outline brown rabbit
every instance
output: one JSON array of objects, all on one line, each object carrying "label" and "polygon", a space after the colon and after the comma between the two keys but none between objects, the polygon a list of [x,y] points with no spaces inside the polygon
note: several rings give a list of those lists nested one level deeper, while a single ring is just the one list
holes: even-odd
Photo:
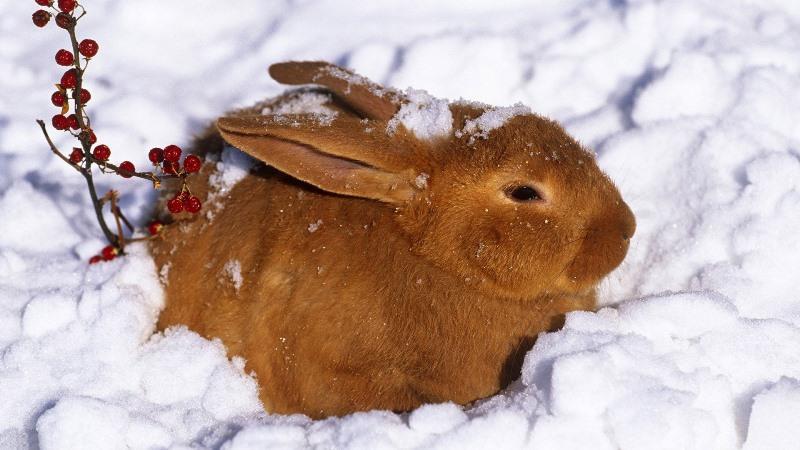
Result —
[{"label": "brown rabbit", "polygon": [[[518,377],[524,355],[540,332],[559,328],[567,311],[594,309],[596,284],[623,260],[636,220],[612,183],[598,168],[593,157],[554,122],[517,108],[497,108],[463,102],[443,104],[416,92],[385,89],[344,69],[321,62],[292,62],[272,65],[269,73],[280,83],[321,85],[324,89],[302,89],[218,120],[216,128],[197,141],[195,151],[206,152],[209,160],[191,187],[212,211],[168,228],[151,246],[166,282],[167,305],[160,318],[160,329],[181,323],[205,336],[221,338],[232,355],[242,355],[259,379],[264,407],[274,413],[303,413],[315,418],[371,409],[408,410],[424,403],[450,401],[465,403],[494,394]],[[220,189],[213,181],[224,140],[261,162],[230,189]]]}]

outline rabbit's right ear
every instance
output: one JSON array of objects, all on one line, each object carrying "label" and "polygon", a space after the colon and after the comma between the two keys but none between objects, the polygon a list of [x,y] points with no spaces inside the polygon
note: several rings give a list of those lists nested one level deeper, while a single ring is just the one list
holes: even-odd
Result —
[{"label": "rabbit's right ear", "polygon": [[270,65],[269,70],[270,76],[278,82],[291,85],[312,84],[317,84],[325,87],[363,117],[371,119],[388,120],[399,110],[402,99],[400,93],[392,89],[384,87],[347,69],[322,61],[291,61]]},{"label": "rabbit's right ear", "polygon": [[328,192],[377,200],[398,205],[402,204],[412,199],[415,193],[414,179],[418,174],[410,167],[406,146],[401,137],[386,135],[386,121],[373,121],[341,116],[324,122],[312,115],[288,115],[270,116],[255,115],[220,118],[216,123],[222,136],[227,142],[248,154],[295,178],[306,182]]}]

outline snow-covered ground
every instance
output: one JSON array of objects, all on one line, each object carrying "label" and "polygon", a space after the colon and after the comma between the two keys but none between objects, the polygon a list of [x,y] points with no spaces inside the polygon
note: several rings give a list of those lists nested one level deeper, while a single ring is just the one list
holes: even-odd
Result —
[{"label": "snow-covered ground", "polygon": [[[258,401],[255,381],[243,373],[241,359],[227,360],[223,346],[183,329],[151,335],[163,298],[153,263],[142,247],[123,259],[90,267],[84,262],[103,246],[81,177],[49,153],[33,120],[55,114],[48,98],[61,72],[53,61],[54,51],[65,46],[65,34],[51,24],[43,31],[30,24],[35,2],[14,0],[0,6],[0,400],[0,449],[225,448],[454,448],[612,449],[616,448],[779,449],[798,448],[800,413],[800,23],[798,0],[684,0],[340,1],[84,0],[88,11],[78,33],[101,43],[86,82],[94,97],[88,107],[100,139],[112,148],[112,160],[130,159],[144,168],[147,148],[173,143],[187,144],[192,134],[222,111],[276,94],[281,88],[266,77],[268,63],[290,59],[324,59],[343,64],[387,85],[425,89],[438,96],[506,105],[522,102],[565,123],[573,134],[597,151],[601,166],[612,176],[637,216],[638,230],[625,263],[602,287],[603,310],[570,315],[562,331],[541,336],[526,360],[521,379],[506,392],[467,408],[451,404],[427,405],[405,416],[379,411],[320,421],[265,414]],[[145,183],[102,176],[101,189],[120,188],[124,208],[142,223],[155,194]]]}]

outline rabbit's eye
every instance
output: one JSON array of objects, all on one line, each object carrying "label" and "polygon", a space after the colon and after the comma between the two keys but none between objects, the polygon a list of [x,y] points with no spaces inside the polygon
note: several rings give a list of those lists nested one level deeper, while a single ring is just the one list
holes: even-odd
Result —
[{"label": "rabbit's eye", "polygon": [[506,194],[508,197],[515,201],[522,202],[526,202],[535,200],[539,200],[542,198],[537,191],[531,186],[524,185],[522,186],[515,186],[507,189]]}]

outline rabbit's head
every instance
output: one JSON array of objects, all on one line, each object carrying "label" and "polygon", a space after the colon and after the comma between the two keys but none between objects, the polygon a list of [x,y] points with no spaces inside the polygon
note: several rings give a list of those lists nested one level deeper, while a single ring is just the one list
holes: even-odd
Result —
[{"label": "rabbit's head", "polygon": [[635,229],[634,216],[610,180],[599,170],[594,158],[555,122],[533,114],[523,107],[499,108],[461,102],[448,105],[414,91],[407,94],[384,88],[338,67],[316,62],[274,64],[269,71],[276,80],[289,84],[321,84],[331,91],[342,106],[338,115],[302,114],[233,116],[218,120],[219,132],[231,144],[287,174],[329,192],[383,203],[393,209],[398,225],[409,241],[411,250],[485,293],[516,299],[540,298],[549,295],[590,295],[599,280],[622,262]]},{"label": "rabbit's head", "polygon": [[[532,298],[548,294],[589,294],[599,280],[623,261],[635,228],[634,216],[610,180],[599,169],[593,156],[585,150],[555,122],[523,111],[520,107],[504,109],[466,107],[454,105],[456,136],[439,148],[433,166],[425,169],[431,174],[425,197],[431,204],[419,206],[415,222],[420,224],[417,248],[446,267],[457,268],[462,276],[478,280],[488,288],[516,298]],[[513,115],[493,130],[476,130],[475,123],[501,121],[507,115]]]}]

